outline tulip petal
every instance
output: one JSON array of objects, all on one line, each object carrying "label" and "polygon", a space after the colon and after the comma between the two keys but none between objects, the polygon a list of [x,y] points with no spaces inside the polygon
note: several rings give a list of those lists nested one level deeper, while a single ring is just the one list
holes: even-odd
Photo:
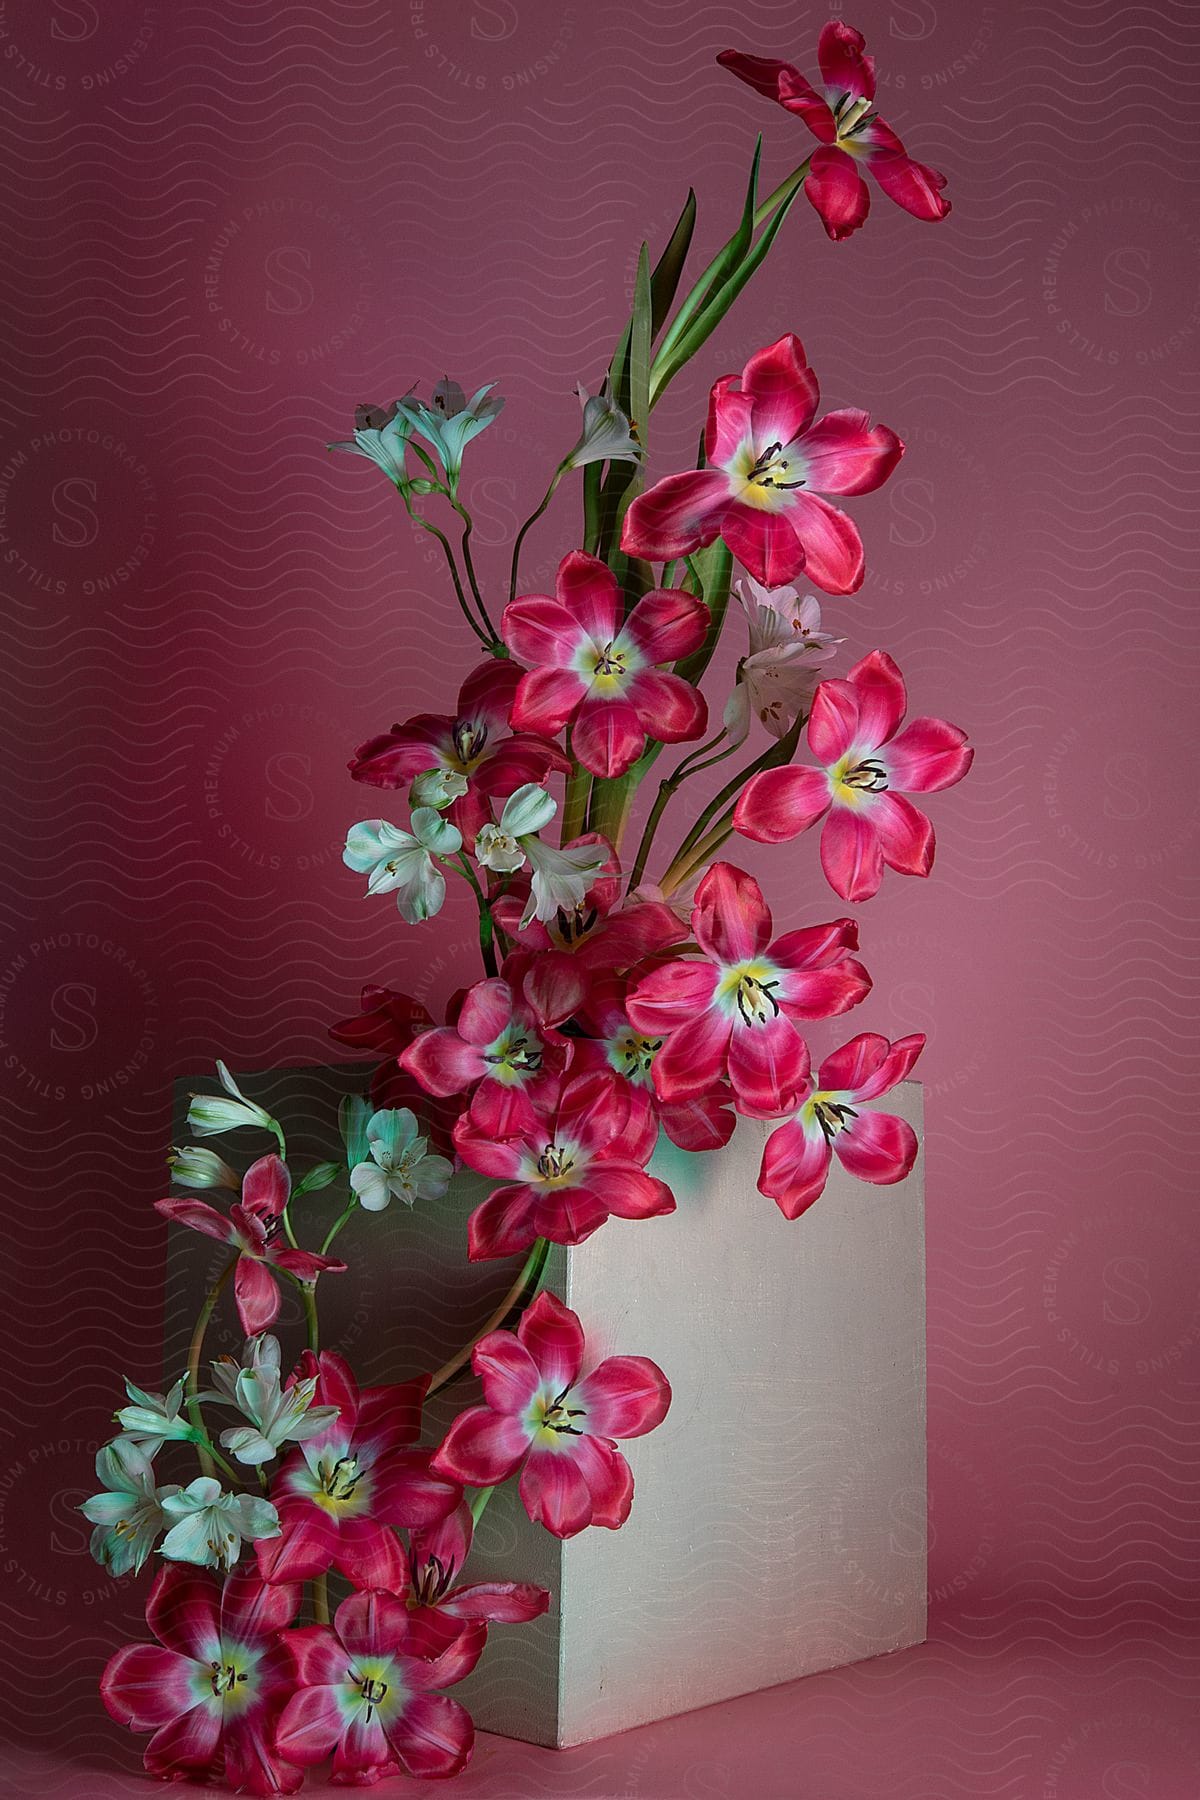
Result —
[{"label": "tulip petal", "polygon": [[167,1565],[157,1576],[146,1603],[146,1621],[152,1632],[168,1649],[199,1662],[210,1661],[219,1640],[220,1588],[210,1573],[199,1569]]},{"label": "tulip petal", "polygon": [[829,809],[831,802],[829,782],[825,771],[804,767],[784,767],[762,771],[751,779],[737,802],[733,818],[734,827],[741,834],[755,841],[774,844],[790,840],[819,820]]},{"label": "tulip petal", "polygon": [[461,1771],[470,1757],[474,1742],[474,1726],[469,1714],[462,1705],[450,1697],[439,1694],[414,1694],[406,1702],[401,1714],[387,1723],[387,1744],[407,1774],[416,1779],[450,1777]]},{"label": "tulip petal", "polygon": [[437,1609],[452,1618],[493,1622],[527,1622],[545,1613],[550,1605],[550,1595],[546,1590],[530,1583],[502,1582],[482,1582],[455,1589]]},{"label": "tulip petal", "polygon": [[536,1193],[533,1214],[534,1235],[546,1237],[552,1242],[567,1245],[575,1245],[584,1242],[609,1218],[609,1210],[592,1186],[590,1170],[582,1185],[556,1190],[546,1190]]},{"label": "tulip petal", "polygon": [[259,1540],[256,1545],[259,1568],[266,1582],[292,1583],[312,1579],[329,1568],[337,1549],[338,1527],[330,1515],[307,1499],[278,1505],[282,1534],[276,1538]]},{"label": "tulip petal", "polygon": [[887,1039],[876,1033],[863,1033],[824,1059],[819,1072],[819,1084],[822,1089],[847,1093],[854,1103],[879,1097],[907,1077],[925,1045],[926,1039],[922,1033],[911,1034],[889,1045]]},{"label": "tulip petal", "polygon": [[154,1202],[155,1210],[171,1222],[183,1225],[222,1242],[234,1242],[235,1232],[231,1221],[207,1203],[189,1196],[174,1196]]},{"label": "tulip petal", "polygon": [[605,779],[613,779],[627,772],[644,750],[645,734],[637,711],[630,700],[611,699],[589,694],[582,702],[574,718],[572,729],[572,747],[580,763],[593,774]]},{"label": "tulip petal", "polygon": [[663,1129],[672,1142],[683,1149],[695,1152],[709,1151],[722,1147],[729,1142],[736,1124],[735,1116],[728,1103],[730,1097],[728,1091],[723,1089],[672,1103],[660,1103],[659,1110]]},{"label": "tulip petal", "polygon": [[563,729],[587,691],[585,682],[575,670],[538,665],[530,669],[522,678],[513,707],[513,722],[519,729],[553,736]]},{"label": "tulip petal", "polygon": [[773,343],[754,353],[744,366],[741,383],[742,391],[750,395],[754,403],[753,420],[756,446],[777,443],[783,448],[804,434],[815,415],[819,398],[819,387],[816,376],[808,364],[802,343],[794,333],[787,333]]},{"label": "tulip petal", "polygon": [[834,1151],[845,1168],[859,1179],[877,1185],[890,1185],[905,1178],[914,1166],[918,1148],[915,1132],[907,1122],[893,1115],[884,1113],[862,1113],[834,1139]]},{"label": "tulip petal", "polygon": [[820,493],[853,495],[874,491],[890,476],[903,454],[903,443],[894,431],[883,425],[871,426],[868,413],[848,408],[827,413],[806,435],[802,446],[809,484]]},{"label": "tulip petal", "polygon": [[[501,621],[501,634],[515,659],[532,667],[551,667],[568,670],[584,633],[572,610],[559,599],[543,595],[530,595],[517,598],[506,606]],[[523,678],[514,697],[512,712],[513,721],[520,729],[539,730],[539,726],[522,716],[521,694],[524,683]]]},{"label": "tulip petal", "polygon": [[576,1191],[581,1195],[585,1193],[609,1215],[631,1219],[640,1219],[662,1216],[676,1209],[675,1197],[665,1182],[630,1164],[596,1164],[589,1170],[584,1187]]},{"label": "tulip petal", "polygon": [[853,593],[861,586],[865,572],[865,558],[860,533],[850,518],[815,493],[800,491],[793,496],[793,506],[787,516],[803,549],[805,576],[812,582],[829,593],[837,595]]},{"label": "tulip petal", "polygon": [[222,1727],[222,1709],[214,1697],[211,1702],[202,1701],[161,1728],[151,1740],[144,1754],[144,1765],[147,1773],[166,1780],[177,1781],[180,1771],[208,1771],[218,1751]]},{"label": "tulip petal", "polygon": [[520,1413],[529,1406],[541,1383],[540,1367],[528,1347],[510,1331],[496,1330],[481,1338],[474,1348],[472,1362],[475,1374],[479,1378],[487,1405],[498,1413]]},{"label": "tulip petal", "polygon": [[732,1029],[731,1018],[712,1007],[673,1031],[655,1057],[652,1069],[655,1092],[661,1101],[672,1104],[709,1091],[724,1077]]},{"label": "tulip petal", "polygon": [[770,588],[790,584],[805,572],[807,564],[806,547],[798,535],[797,501],[804,496],[793,496],[792,505],[786,512],[773,512],[732,501],[721,522],[721,534],[732,552],[756,580]]},{"label": "tulip petal", "polygon": [[759,1191],[775,1200],[785,1217],[795,1219],[818,1199],[826,1184],[831,1158],[831,1148],[820,1128],[815,1125],[810,1132],[796,1119],[777,1127],[766,1143],[758,1184]]},{"label": "tulip petal", "polygon": [[872,100],[876,91],[875,57],[865,53],[865,39],[860,31],[838,20],[831,20],[821,29],[817,53],[823,82],[832,99],[850,98]]},{"label": "tulip petal", "polygon": [[860,228],[868,216],[871,195],[853,159],[847,152],[835,146],[822,146],[811,155],[809,171],[804,182],[804,194],[818,214],[829,238],[836,242],[844,241]]},{"label": "tulip petal", "polygon": [[887,765],[892,785],[909,792],[931,792],[949,787],[964,777],[973,762],[974,752],[967,744],[965,733],[955,726],[937,718],[918,717],[911,720],[887,746]]},{"label": "tulip petal", "polygon": [[620,634],[636,646],[647,663],[656,665],[675,661],[693,654],[703,644],[710,622],[709,610],[702,600],[681,589],[655,589],[637,601]]},{"label": "tulip petal", "polygon": [[467,1409],[455,1418],[443,1443],[434,1456],[432,1466],[436,1473],[467,1486],[489,1486],[508,1479],[516,1470],[529,1449],[531,1437],[528,1427],[514,1415],[493,1413],[486,1405]]},{"label": "tulip petal", "polygon": [[277,1285],[265,1264],[259,1259],[243,1254],[238,1260],[234,1281],[235,1299],[244,1334],[248,1337],[256,1336],[267,1329],[277,1317],[280,1309],[281,1299]]},{"label": "tulip petal", "polygon": [[794,1019],[821,1020],[842,1014],[861,1002],[871,990],[872,982],[865,968],[856,960],[847,958],[827,967],[790,973],[776,994],[785,1015]]},{"label": "tulip petal", "polygon": [[538,1234],[534,1224],[535,1196],[528,1184],[512,1184],[495,1189],[471,1214],[468,1224],[468,1260],[475,1261],[511,1256],[529,1248]]},{"label": "tulip petal", "polygon": [[865,126],[862,140],[867,149],[867,167],[889,198],[912,216],[928,222],[938,222],[951,211],[951,203],[942,197],[947,178],[936,170],[911,159],[898,136],[880,119],[874,116]]},{"label": "tulip petal", "polygon": [[279,1217],[288,1203],[291,1187],[291,1178],[286,1165],[277,1154],[272,1153],[256,1160],[246,1171],[242,1183],[240,1203],[250,1215],[265,1222]]},{"label": "tulip petal", "polygon": [[712,865],[697,886],[692,917],[693,931],[701,950],[719,964],[734,964],[760,955],[770,942],[772,922],[760,885],[752,876],[723,860]]},{"label": "tulip petal", "polygon": [[614,1356],[606,1359],[573,1389],[573,1400],[587,1409],[587,1432],[605,1437],[628,1438],[642,1435],[654,1429],[666,1415],[671,1401],[671,1389],[661,1369],[650,1359],[637,1356]]},{"label": "tulip petal", "polygon": [[721,530],[723,520],[730,505],[729,483],[721,470],[687,471],[666,477],[631,503],[625,518],[620,546],[626,553],[650,561],[667,561],[690,553],[713,541]]},{"label": "tulip petal", "polygon": [[886,652],[875,650],[864,657],[850,670],[847,679],[858,703],[858,721],[853,740],[858,749],[876,749],[887,743],[903,718],[907,703],[906,689],[899,667]]},{"label": "tulip petal", "polygon": [[882,879],[883,861],[881,845],[870,818],[865,811],[835,805],[826,819],[822,831],[820,854],[823,871],[833,890],[843,899],[854,902],[869,899],[877,892]]},{"label": "tulip petal", "polygon": [[750,1026],[735,1025],[729,1044],[728,1074],[739,1103],[755,1116],[776,1116],[789,1110],[796,1102],[807,1081],[810,1065],[807,1045],[787,1016],[781,1013],[769,1022]]},{"label": "tulip petal", "polygon": [[721,53],[716,60],[765,97],[776,102],[803,119],[816,136],[826,143],[832,141],[836,134],[836,125],[828,103],[793,65],[774,59],[762,58],[730,50]]},{"label": "tulip petal", "polygon": [[591,1526],[618,1530],[629,1518],[634,1492],[634,1481],[632,1472],[624,1456],[601,1437],[585,1436],[577,1441],[575,1448],[576,1462],[589,1490],[592,1507]]},{"label": "tulip petal", "polygon": [[530,1519],[542,1525],[556,1537],[563,1539],[576,1535],[591,1523],[593,1510],[590,1489],[571,1449],[547,1450],[539,1448],[531,1454],[522,1471],[519,1487],[520,1498]]},{"label": "tulip petal", "polygon": [[629,1019],[637,1031],[652,1037],[671,1032],[695,1017],[698,1012],[707,1011],[720,977],[711,963],[697,959],[669,961],[648,973],[628,995],[626,1004]]},{"label": "tulip petal", "polygon": [[660,742],[674,743],[694,740],[702,736],[707,726],[708,714],[706,699],[690,682],[671,672],[645,668],[636,673],[626,685],[628,698],[646,735]]},{"label": "tulip petal", "polygon": [[386,1525],[370,1518],[343,1518],[338,1531],[332,1565],[357,1587],[402,1589],[408,1578],[408,1564],[398,1539]]},{"label": "tulip petal", "polygon": [[622,614],[622,596],[615,576],[606,564],[596,557],[582,551],[572,551],[561,561],[556,580],[557,598],[577,622],[576,639],[581,628],[597,647],[612,642],[620,629]]},{"label": "tulip petal", "polygon": [[550,1292],[542,1292],[525,1313],[517,1326],[517,1337],[528,1352],[545,1382],[559,1391],[572,1386],[578,1377],[584,1350],[584,1337],[579,1318]]},{"label": "tulip petal", "polygon": [[121,1647],[108,1662],[101,1677],[100,1692],[104,1704],[112,1719],[137,1731],[158,1729],[193,1707],[197,1701],[192,1684],[196,1666],[194,1660],[180,1653],[151,1644],[135,1644]]},{"label": "tulip petal", "polygon": [[[324,1761],[340,1742],[345,1725],[339,1689],[331,1685],[301,1687],[287,1703],[275,1731],[275,1745],[279,1754],[289,1762],[305,1767]],[[345,1656],[343,1651],[339,1657],[344,1678]]]},{"label": "tulip petal", "polygon": [[443,1097],[462,1092],[487,1072],[478,1045],[465,1042],[456,1028],[438,1027],[421,1035],[401,1053],[400,1066],[414,1077],[428,1093]]},{"label": "tulip petal", "polygon": [[883,857],[887,865],[899,873],[918,876],[928,876],[934,863],[935,837],[933,823],[901,794],[883,792],[876,796],[871,811],[871,822],[878,835]]}]

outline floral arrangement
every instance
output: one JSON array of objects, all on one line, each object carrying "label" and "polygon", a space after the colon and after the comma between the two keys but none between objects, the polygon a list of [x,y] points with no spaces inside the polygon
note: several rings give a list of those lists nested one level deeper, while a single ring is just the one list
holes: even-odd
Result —
[{"label": "floral arrangement", "polygon": [[[535,1619],[551,1601],[538,1586],[470,1579],[471,1534],[497,1486],[515,1480],[528,1517],[560,1538],[626,1521],[634,1483],[618,1442],[654,1430],[671,1404],[667,1375],[642,1355],[589,1356],[583,1325],[543,1284],[549,1244],[579,1245],[613,1216],[640,1220],[672,1212],[676,1197],[648,1167],[660,1130],[690,1152],[726,1145],[739,1115],[774,1121],[757,1185],[792,1220],[818,1201],[833,1157],[864,1182],[895,1183],[910,1171],[918,1146],[908,1123],[864,1107],[909,1075],[925,1040],[857,1033],[812,1071],[804,1026],[852,1011],[871,991],[853,917],[838,916],[777,936],[758,881],[719,854],[733,836],[778,844],[820,827],[820,867],[841,902],[870,899],[884,874],[929,875],[934,828],[911,798],[957,783],[972,761],[962,731],[933,716],[910,718],[900,669],[876,649],[839,677],[828,672],[841,644],[806,585],[840,597],[863,583],[864,546],[839,500],[880,488],[904,453],[898,434],[853,407],[819,414],[819,384],[797,336],[786,334],[713,382],[698,467],[647,478],[652,411],[763,262],[802,191],[835,242],[862,226],[870,205],[863,169],[914,218],[944,218],[943,177],[913,160],[874,110],[874,68],[859,32],[833,21],[820,33],[820,89],[789,64],[727,51],[720,64],[807,125],[818,146],[761,201],[759,140],[737,229],[680,299],[697,209],[692,193],[655,265],[642,245],[630,318],[597,393],[581,392],[581,431],[513,545],[507,601],[495,622],[475,569],[462,464],[504,402],[451,382],[358,412],[353,439],[330,447],[372,459],[394,485],[414,526],[436,539],[480,656],[448,713],[416,716],[360,745],[349,766],[356,781],[408,797],[408,823],[373,817],[350,830],[344,861],[415,926],[439,913],[448,875],[467,883],[477,906],[481,973],[439,1024],[406,995],[372,986],[334,1039],[379,1058],[370,1101],[350,1095],[340,1109],[346,1162],[290,1171],[283,1128],[217,1063],[221,1093],[193,1097],[187,1122],[195,1138],[256,1131],[272,1144],[242,1172],[198,1143],[174,1151],[163,1217],[227,1245],[230,1257],[201,1307],[185,1373],[165,1395],[128,1385],[117,1436],[96,1457],[100,1492],[85,1504],[95,1558],[116,1575],[158,1565],[145,1610],[151,1641],[120,1648],[103,1672],[102,1697],[113,1718],[151,1736],[146,1770],[261,1795],[296,1791],[305,1769],[331,1758],[334,1783],[455,1774],[471,1754],[472,1721],[450,1690],[483,1654],[490,1627]],[[458,1413],[440,1444],[422,1444],[422,1405],[466,1368],[467,1350],[439,1373],[361,1390],[345,1358],[320,1344],[317,1288],[348,1269],[336,1239],[359,1213],[440,1202],[459,1162],[495,1183],[469,1220],[469,1258],[526,1258],[508,1302],[468,1352],[482,1399]],[[520,591],[524,537],[576,471],[582,484],[583,529],[561,560],[553,595]],[[664,854],[658,836],[683,784],[746,749],[749,756]],[[729,615],[745,646],[718,723],[700,688]],[[230,1290],[246,1343],[242,1360],[203,1361],[206,1325]],[[300,1245],[304,1195],[345,1183],[346,1206],[317,1249]],[[274,1335],[284,1285],[302,1297],[309,1345],[291,1364]],[[629,830],[641,783],[672,746],[690,746],[659,784],[635,842]],[[166,1482],[159,1457],[198,1458]]]}]

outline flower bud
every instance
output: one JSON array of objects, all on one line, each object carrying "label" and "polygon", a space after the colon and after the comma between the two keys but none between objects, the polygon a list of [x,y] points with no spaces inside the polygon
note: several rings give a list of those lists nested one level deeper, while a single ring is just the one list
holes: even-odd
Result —
[{"label": "flower bud", "polygon": [[457,771],[439,768],[434,768],[417,776],[412,783],[409,794],[409,803],[411,808],[426,807],[441,811],[467,793],[468,787],[467,779]]},{"label": "flower bud", "polygon": [[191,1144],[185,1147],[173,1147],[168,1159],[172,1180],[181,1185],[194,1188],[226,1188],[235,1192],[240,1191],[241,1181],[237,1173],[217,1153]]}]

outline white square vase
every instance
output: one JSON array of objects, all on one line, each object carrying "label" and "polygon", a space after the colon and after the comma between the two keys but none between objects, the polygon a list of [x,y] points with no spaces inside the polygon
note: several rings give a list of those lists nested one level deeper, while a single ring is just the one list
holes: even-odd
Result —
[{"label": "white square vase", "polygon": [[[636,1478],[632,1516],[619,1532],[593,1528],[562,1544],[526,1519],[512,1482],[493,1497],[480,1522],[468,1577],[536,1580],[554,1593],[550,1613],[529,1625],[493,1627],[482,1664],[456,1691],[481,1728],[553,1747],[578,1744],[703,1705],[921,1642],[927,1626],[924,1247],[922,1166],[896,1187],[872,1188],[845,1174],[835,1159],[825,1194],[800,1220],[788,1221],[755,1187],[768,1124],[742,1119],[725,1150],[693,1156],[662,1140],[651,1167],[676,1191],[677,1213],[647,1222],[610,1221],[581,1247],[552,1249],[547,1283],[583,1320],[591,1361],[612,1353],[650,1355],[666,1372],[674,1394],[668,1418],[653,1434],[621,1445]],[[512,1282],[520,1261],[470,1266],[465,1259],[466,1217],[491,1184],[464,1172],[442,1205],[354,1218],[339,1243],[352,1272],[321,1280],[323,1344],[346,1352],[364,1384],[436,1368],[479,1329]],[[312,1156],[331,1155],[331,1103],[361,1069],[282,1071],[246,1079],[246,1090],[288,1124],[299,1115]],[[170,1253],[168,1370],[175,1370],[203,1284],[220,1264],[224,1249],[176,1231]],[[469,1371],[428,1404],[430,1442],[478,1392]],[[922,1128],[921,1087],[906,1082],[879,1104]],[[301,1241],[311,1244],[333,1203],[312,1195],[296,1208]],[[211,1337],[211,1353],[237,1348],[237,1326],[229,1321]],[[279,1329],[292,1346],[300,1321],[290,1299]]]}]

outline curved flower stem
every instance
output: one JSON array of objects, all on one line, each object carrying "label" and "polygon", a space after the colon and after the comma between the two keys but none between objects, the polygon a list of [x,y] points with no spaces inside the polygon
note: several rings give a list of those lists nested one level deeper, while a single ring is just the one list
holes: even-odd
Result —
[{"label": "curved flower stem", "polygon": [[325,1255],[343,1227],[358,1207],[357,1195],[353,1195],[349,1204],[331,1227],[321,1246],[320,1254]]},{"label": "curved flower stem", "polygon": [[518,1277],[497,1308],[471,1340],[431,1377],[427,1391],[427,1397],[451,1382],[468,1361],[477,1342],[493,1330],[498,1328],[524,1297],[532,1299],[540,1283],[549,1254],[549,1241],[540,1237],[535,1242]]},{"label": "curved flower stem", "polygon": [[666,807],[683,781],[735,753],[739,745],[732,743],[699,761],[692,760],[717,745],[726,734],[723,727],[707,744],[701,746],[681,762],[673,773],[660,783],[658,794],[649,814],[630,877],[627,891],[632,892],[642,879],[656,832]]},{"label": "curved flower stem", "polygon": [[224,1456],[206,1436],[203,1446],[197,1445],[198,1452],[202,1448],[205,1455],[210,1458],[225,1473],[228,1478],[240,1487],[244,1485],[243,1477],[239,1472]]},{"label": "curved flower stem", "polygon": [[567,463],[563,462],[556,470],[540,503],[519,528],[514,544],[511,563],[508,596],[510,602],[515,598],[519,574],[519,562],[524,540],[529,530],[545,513],[567,469]]},{"label": "curved flower stem", "polygon": [[437,526],[414,508],[409,494],[403,489],[398,489],[410,519],[415,525],[435,538],[440,544],[444,552],[458,602],[470,628],[479,640],[490,647],[488,637],[476,621],[468,604],[452,547],[446,534]]},{"label": "curved flower stem", "polygon": [[784,738],[774,743],[756,759],[742,769],[726,784],[703,810],[679,847],[660,885],[668,892],[679,885],[684,867],[694,864],[694,852],[697,846],[712,833],[715,820],[735,799],[743,785],[752,777],[763,770],[790,762],[798,744],[801,731],[807,720],[807,713],[800,712]]},{"label": "curved flower stem", "polygon": [[[198,1397],[200,1390],[199,1370],[207,1328],[222,1292],[235,1271],[241,1252],[231,1258],[211,1286],[199,1311],[189,1344],[187,1358],[186,1407],[192,1426],[198,1431],[204,1431],[204,1421]],[[213,1457],[205,1447],[198,1444],[197,1450],[203,1474],[210,1477],[213,1473]]]},{"label": "curved flower stem", "polygon": [[490,1500],[497,1490],[498,1484],[480,1489],[475,1493],[469,1503],[474,1527],[478,1525],[479,1521]]},{"label": "curved flower stem", "polygon": [[500,658],[507,657],[508,653],[492,622],[483,599],[473,560],[470,543],[473,532],[473,519],[467,508],[456,498],[451,501],[454,510],[463,522],[463,529],[460,546],[468,582],[487,635],[487,647],[493,656]]},{"label": "curved flower stem", "polygon": [[688,880],[733,833],[733,808],[729,808],[718,820],[712,831],[695,845],[687,860],[677,870],[675,864],[664,877],[662,883],[664,894],[668,895]]},{"label": "curved flower stem", "polygon": [[480,951],[486,975],[492,978],[498,974],[498,968],[495,950],[495,924],[490,903],[468,862],[465,853],[460,851],[453,860],[446,863],[447,868],[458,864],[458,870],[469,883],[476,897],[479,913],[479,933]]}]

